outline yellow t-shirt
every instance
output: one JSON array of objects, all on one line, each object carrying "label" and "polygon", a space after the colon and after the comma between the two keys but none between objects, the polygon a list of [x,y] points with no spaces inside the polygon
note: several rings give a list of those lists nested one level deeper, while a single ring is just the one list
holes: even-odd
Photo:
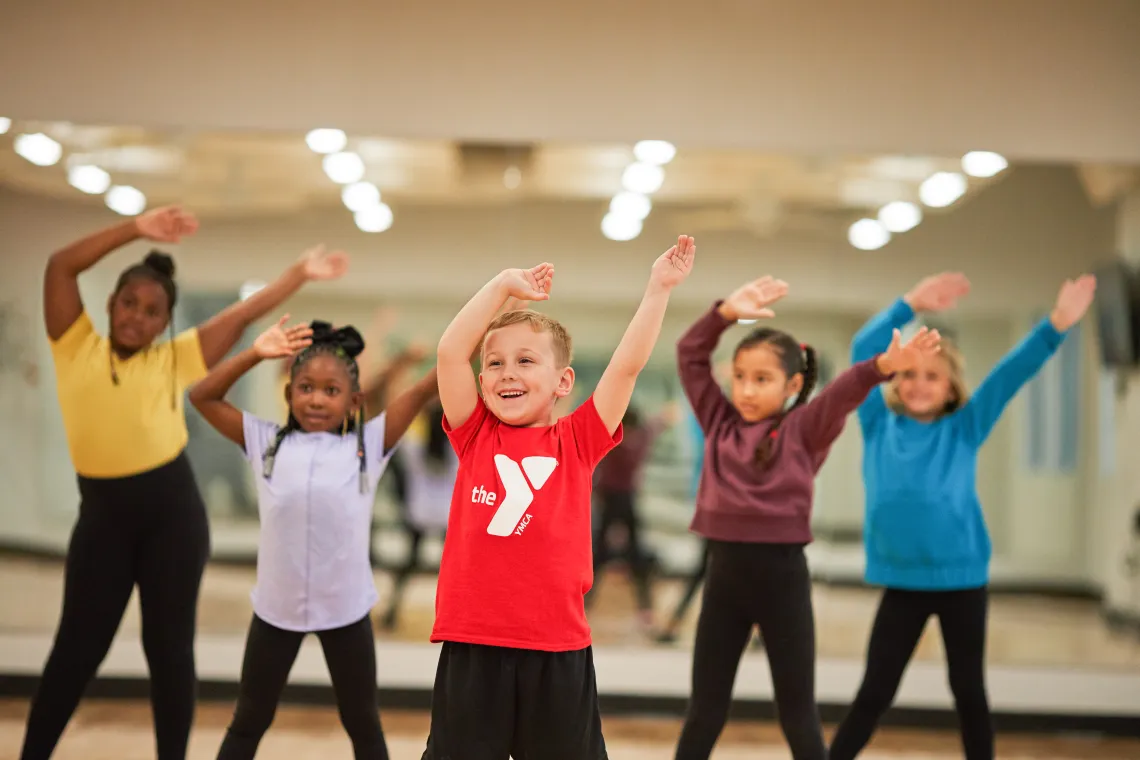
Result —
[{"label": "yellow t-shirt", "polygon": [[119,385],[112,381],[109,338],[99,335],[85,311],[58,340],[51,343],[57,378],[57,391],[73,465],[79,475],[96,478],[124,477],[152,470],[175,459],[188,442],[183,403],[184,390],[207,373],[197,328],[186,330],[170,341],[154,345],[125,360],[113,358]]}]

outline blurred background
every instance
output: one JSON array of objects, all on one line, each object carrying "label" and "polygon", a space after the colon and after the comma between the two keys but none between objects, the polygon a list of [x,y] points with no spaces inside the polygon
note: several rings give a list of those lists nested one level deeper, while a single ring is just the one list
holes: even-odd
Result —
[{"label": "blurred background", "polygon": [[[179,202],[200,216],[200,233],[174,248],[181,291],[175,325],[184,328],[255,292],[316,242],[351,253],[347,279],[306,289],[286,306],[295,319],[355,324],[370,342],[364,370],[375,376],[399,363],[392,391],[428,370],[438,336],[469,295],[501,268],[551,261],[559,268],[554,298],[540,307],[563,321],[575,339],[576,404],[590,393],[639,301],[651,262],[683,232],[698,239],[695,274],[673,296],[662,335],[633,401],[643,420],[659,425],[637,501],[652,586],[652,619],[637,613],[628,564],[618,558],[601,571],[590,611],[604,705],[618,749],[630,714],[677,716],[683,711],[699,593],[675,625],[670,622],[701,559],[701,544],[689,531],[699,444],[676,377],[674,341],[693,319],[744,280],[771,273],[792,284],[775,324],[821,352],[825,381],[849,365],[849,341],[865,320],[928,274],[952,268],[972,279],[971,296],[934,323],[962,347],[972,387],[1050,306],[1062,279],[1091,271],[1101,276],[1096,309],[1011,407],[983,450],[977,482],[995,547],[989,639],[990,692],[1001,730],[1140,735],[1140,482],[1131,461],[1139,439],[1137,288],[1130,267],[1140,254],[1140,8],[1124,0],[960,2],[948,7],[883,0],[854,4],[584,2],[558,8],[501,0],[474,5],[417,6],[281,3],[273,7],[197,0],[176,14],[114,0],[94,6],[70,2],[30,4],[0,30],[0,293],[0,682],[11,702],[0,728],[0,757],[14,756],[22,730],[20,706],[33,687],[58,619],[64,553],[78,505],[41,318],[41,275],[47,256],[62,244],[150,207]],[[835,721],[855,692],[879,592],[863,585],[861,449],[853,418],[818,478],[809,557],[815,581],[819,696],[826,721]],[[212,517],[213,558],[201,596],[199,658],[204,700],[230,704],[249,618],[258,526],[252,476],[240,453],[189,410],[190,455]],[[388,474],[375,505],[380,683],[386,706],[417,712],[428,704],[437,648],[428,643],[441,536],[427,532],[395,615],[390,593],[412,550],[395,475]],[[929,626],[888,722],[926,731],[878,744],[882,757],[909,756],[919,746],[954,757],[953,719],[937,626]],[[771,689],[762,650],[747,654],[737,682],[737,725],[719,757],[759,746],[784,758],[778,736],[749,722],[771,719]],[[131,712],[146,683],[133,605],[92,695],[124,700],[101,726]],[[261,365],[234,389],[233,402],[268,419],[283,418],[281,366]],[[142,243],[114,254],[80,281],[98,328],[107,327],[101,307],[120,270],[149,250]],[[331,700],[321,654],[307,644],[293,674],[292,702],[324,705]],[[1064,739],[1009,750],[1036,757],[1138,756],[1138,747],[1060,749]],[[665,722],[657,755],[610,749],[613,757],[668,757],[676,724]],[[722,370],[745,325],[727,334],[717,358]],[[212,757],[223,719],[195,747]],[[81,732],[61,749],[91,757]],[[320,747],[341,747],[335,726]]]}]

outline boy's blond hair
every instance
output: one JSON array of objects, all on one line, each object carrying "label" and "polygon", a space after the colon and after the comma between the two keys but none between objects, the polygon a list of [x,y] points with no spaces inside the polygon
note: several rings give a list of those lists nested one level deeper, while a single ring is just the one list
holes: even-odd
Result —
[{"label": "boy's blond hair", "polygon": [[[953,398],[947,402],[942,414],[951,414],[966,404],[969,398],[969,390],[965,380],[965,362],[964,358],[956,346],[948,338],[942,337],[940,344],[939,356],[946,362]],[[896,377],[889,385],[884,394],[884,400],[889,409],[897,414],[906,415],[906,410],[899,396],[898,385],[900,378]]]},{"label": "boy's blond hair", "polygon": [[486,338],[492,331],[518,324],[528,324],[535,333],[547,332],[551,335],[555,361],[559,368],[568,367],[572,360],[572,339],[563,325],[555,319],[543,313],[529,310],[518,310],[503,313],[494,319],[487,328],[476,352],[481,361]]}]

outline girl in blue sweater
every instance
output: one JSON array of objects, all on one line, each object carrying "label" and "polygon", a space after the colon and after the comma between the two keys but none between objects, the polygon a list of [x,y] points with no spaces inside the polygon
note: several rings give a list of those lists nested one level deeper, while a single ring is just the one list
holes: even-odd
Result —
[{"label": "girl in blue sweater", "polygon": [[[992,760],[993,732],[984,680],[988,574],[991,546],[976,488],[977,454],[1008,403],[1058,349],[1067,331],[1083,317],[1095,297],[1095,279],[1087,275],[1064,283],[1052,311],[988,375],[971,398],[966,391],[961,357],[945,339],[940,353],[895,377],[882,393],[872,392],[858,410],[864,444],[866,582],[885,587],[870,637],[865,675],[852,707],[834,735],[829,760],[850,760],[862,750],[892,701],[929,616],[938,616],[948,662],[949,682],[957,706],[966,760]],[[863,361],[886,349],[895,334],[919,313],[946,310],[969,291],[969,282],[959,273],[932,275],[864,326],[852,342],[852,362]]]}]

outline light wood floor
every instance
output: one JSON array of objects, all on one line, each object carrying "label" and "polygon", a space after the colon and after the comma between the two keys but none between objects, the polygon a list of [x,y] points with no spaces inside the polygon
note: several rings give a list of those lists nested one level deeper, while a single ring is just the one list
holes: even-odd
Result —
[{"label": "light wood floor", "polygon": [[[988,650],[990,664],[1140,670],[1140,638],[1107,629],[1094,602],[1027,596],[995,596],[991,605]],[[62,587],[61,561],[4,558],[0,560],[0,630],[53,633],[58,618]],[[819,657],[862,659],[878,600],[877,591],[817,585],[814,594]],[[254,579],[253,568],[211,565],[205,576],[199,615],[200,632],[244,635],[250,619],[249,593]],[[616,570],[605,573],[591,621],[596,644],[650,644],[632,617],[632,595],[624,574]],[[409,585],[399,626],[391,635],[394,639],[427,642],[434,614],[435,577],[418,575]],[[679,581],[664,581],[654,586],[658,619],[667,617],[683,590]],[[941,660],[943,652],[937,624],[929,624],[916,656],[921,660]],[[678,646],[690,646],[700,598],[690,609]],[[132,603],[121,630],[134,633],[140,628],[136,603]],[[378,610],[385,608],[390,582],[387,573],[376,573],[381,599]]]},{"label": "light wood floor", "polygon": [[[90,702],[83,705],[61,743],[54,760],[143,760],[154,757],[148,705],[138,702]],[[351,749],[332,708],[282,707],[257,756],[264,759],[323,760],[351,757]],[[1002,736],[998,742],[998,757],[1010,760],[1122,760],[1140,758],[1140,741]],[[673,720],[609,718],[604,722],[609,753],[614,760],[670,760],[680,724]],[[962,756],[954,733],[893,730],[882,732],[863,756],[868,760],[946,760]],[[772,760],[788,757],[777,728],[771,724],[732,724],[727,728],[713,757],[719,760]],[[385,711],[383,719],[393,760],[419,760],[423,751],[429,719],[425,713]],[[213,704],[200,706],[188,760],[213,760],[231,714],[230,706]],[[17,701],[0,701],[0,760],[16,760],[22,738],[27,705]]]}]

